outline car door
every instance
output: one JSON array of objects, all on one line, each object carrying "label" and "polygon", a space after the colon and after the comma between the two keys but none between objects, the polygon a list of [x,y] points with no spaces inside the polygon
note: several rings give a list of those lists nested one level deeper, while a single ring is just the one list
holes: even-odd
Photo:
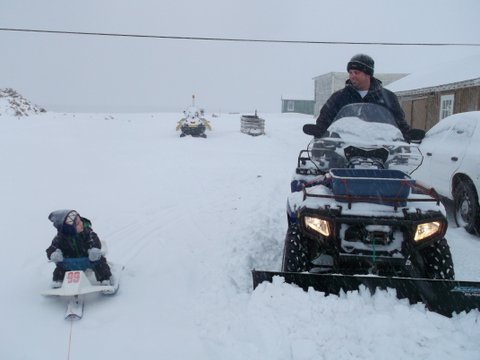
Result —
[{"label": "car door", "polygon": [[453,122],[447,118],[438,123],[427,132],[425,138],[423,139],[419,148],[422,154],[423,158],[421,166],[412,173],[412,176],[418,181],[429,187],[434,187],[439,193],[438,186],[438,179],[441,175],[437,173],[435,162],[438,161],[439,155],[436,154],[439,148],[442,147],[445,140],[448,136],[451,127],[453,126]]},{"label": "car door", "polygon": [[435,189],[441,194],[450,198],[452,197],[452,193],[451,185],[453,176],[459,167],[465,155],[466,150],[470,142],[475,129],[475,122],[467,117],[462,117],[459,113],[455,116],[451,116],[449,120],[454,120],[449,126],[442,138],[441,142],[437,144],[437,148],[430,148],[426,155],[430,160],[430,171],[431,181],[434,185]]},{"label": "car door", "polygon": [[473,131],[473,134],[469,141],[468,147],[466,147],[466,151],[462,160],[460,166],[457,170],[457,173],[461,173],[466,175],[473,183],[478,192],[480,188],[480,117],[480,111],[467,113],[470,115],[470,120],[467,120],[469,127],[466,131]]}]

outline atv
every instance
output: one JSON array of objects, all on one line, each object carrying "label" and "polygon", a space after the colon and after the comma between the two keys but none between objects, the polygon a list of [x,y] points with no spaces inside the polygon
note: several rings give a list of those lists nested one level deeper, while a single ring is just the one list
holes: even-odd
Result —
[{"label": "atv", "polygon": [[[447,227],[446,212],[438,197],[416,184],[408,175],[420,165],[421,155],[416,144],[408,144],[395,126],[394,118],[387,109],[375,104],[361,103],[348,105],[342,109],[323,137],[314,140],[310,160],[315,170],[320,176],[311,180],[295,178],[291,188],[295,190],[304,185],[300,191],[294,191],[287,201],[288,228],[285,243],[282,270],[297,272],[303,271],[406,276],[429,278],[454,279],[453,263],[448,244],[444,237]],[[303,172],[302,166],[297,172]]]},{"label": "atv", "polygon": [[[311,286],[327,294],[358,289],[359,285],[365,285],[373,292],[378,288],[394,287],[401,298],[407,297],[413,303],[422,301],[435,311],[448,315],[454,312],[480,307],[480,285],[475,283],[454,282],[454,267],[450,250],[445,234],[448,226],[445,209],[435,191],[415,181],[409,175],[421,164],[422,158],[418,145],[426,132],[416,129],[410,130],[408,142],[399,130],[391,113],[384,106],[368,103],[345,105],[325,132],[310,124],[304,125],[304,133],[315,136],[307,149],[300,152],[287,203],[288,228],[285,239],[281,272],[253,271],[254,287],[278,274],[286,280],[306,288]],[[438,296],[455,288],[455,299],[451,302],[458,303],[458,296],[463,296],[460,304],[439,304]],[[464,299],[466,287],[473,298]]]}]

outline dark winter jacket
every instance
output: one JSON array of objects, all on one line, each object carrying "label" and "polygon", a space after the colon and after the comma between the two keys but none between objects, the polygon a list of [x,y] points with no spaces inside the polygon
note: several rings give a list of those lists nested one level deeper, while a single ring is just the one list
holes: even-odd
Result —
[{"label": "dark winter jacket", "polygon": [[46,249],[47,257],[50,259],[51,254],[57,249],[61,250],[65,258],[69,258],[88,257],[88,249],[95,247],[97,248],[101,248],[101,243],[99,238],[96,233],[92,229],[90,220],[81,217],[84,227],[84,231],[75,235],[69,235],[65,234],[59,230],[57,234],[52,241],[51,245]]},{"label": "dark winter jacket", "polygon": [[405,137],[410,129],[410,127],[405,120],[405,115],[401,107],[395,94],[388,90],[383,88],[381,81],[371,76],[371,83],[368,92],[363,98],[353,86],[348,79],[344,88],[332,94],[320,111],[320,114],[316,121],[317,125],[324,131],[327,129],[341,108],[349,104],[362,102],[379,104],[389,109],[393,115],[397,123],[397,125]]}]

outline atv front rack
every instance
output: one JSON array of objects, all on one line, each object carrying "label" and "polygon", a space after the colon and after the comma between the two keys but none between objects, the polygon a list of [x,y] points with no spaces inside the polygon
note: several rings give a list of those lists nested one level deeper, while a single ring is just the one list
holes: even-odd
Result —
[{"label": "atv front rack", "polygon": [[[405,184],[411,188],[412,193],[426,195],[426,197],[417,197],[413,198],[411,197],[405,198],[391,197],[385,198],[369,195],[368,196],[332,194],[316,194],[308,192],[309,187],[307,186],[302,189],[304,202],[308,197],[317,198],[324,198],[331,199],[348,204],[348,209],[351,209],[353,203],[362,202],[382,204],[392,206],[396,210],[400,207],[405,207],[406,203],[415,202],[434,202],[439,206],[441,201],[439,196],[433,188],[428,188],[416,183],[406,182]],[[324,182],[329,180],[323,180]]]}]

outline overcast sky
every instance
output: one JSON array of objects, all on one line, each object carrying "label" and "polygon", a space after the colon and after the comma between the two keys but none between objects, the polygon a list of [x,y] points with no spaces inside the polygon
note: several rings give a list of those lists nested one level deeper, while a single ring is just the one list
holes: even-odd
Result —
[{"label": "overcast sky", "polygon": [[[281,97],[313,98],[313,77],[332,71],[345,71],[346,64],[352,55],[363,51],[374,58],[376,72],[410,73],[436,63],[480,53],[479,46],[399,46],[300,44],[183,40],[33,33],[0,31],[0,88],[12,87],[39,105],[53,111],[80,111],[103,112],[136,111],[181,111],[191,103],[191,95],[196,94],[196,104],[210,112],[241,111],[280,112]],[[222,0],[67,0],[0,0],[0,28],[7,28],[166,36],[295,40],[324,42],[480,43],[479,0],[404,0],[400,1],[366,0],[360,2],[348,0],[244,0],[240,1]]]}]

